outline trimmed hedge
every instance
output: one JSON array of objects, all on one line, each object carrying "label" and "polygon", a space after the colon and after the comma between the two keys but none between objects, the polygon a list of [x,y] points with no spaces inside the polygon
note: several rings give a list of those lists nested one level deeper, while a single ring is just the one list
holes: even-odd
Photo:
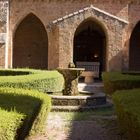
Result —
[{"label": "trimmed hedge", "polygon": [[27,75],[32,74],[32,72],[24,70],[20,69],[22,70],[18,69],[20,70],[16,69],[0,69],[0,76],[12,76],[23,75]]},{"label": "trimmed hedge", "polygon": [[21,89],[9,88],[0,88],[0,135],[0,139],[5,140],[25,139],[27,136],[28,135],[33,135],[37,134],[42,133],[44,129],[44,125],[49,111],[50,111],[51,104],[51,100],[49,96],[48,95],[37,91]]},{"label": "trimmed hedge", "polygon": [[140,87],[140,76],[137,72],[137,75],[136,73],[132,74],[134,73],[129,73],[113,72],[104,72],[102,75],[102,77],[104,85],[105,93],[111,95],[117,90],[129,89],[138,88]]},{"label": "trimmed hedge", "polygon": [[17,133],[16,133],[18,129],[19,129],[22,124],[22,119],[24,119],[24,116],[21,114],[13,111],[9,111],[11,112],[1,109],[0,110],[0,140],[15,140],[17,136]]},{"label": "trimmed hedge", "polygon": [[[0,87],[11,87],[18,88],[31,89],[35,89],[42,92],[61,92],[63,89],[64,85],[64,81],[63,77],[59,72],[55,71],[44,71],[40,70],[26,69],[11,69],[7,70],[0,70],[0,75],[4,75],[2,76],[0,76]],[[9,76],[6,76],[7,75]]]},{"label": "trimmed hedge", "polygon": [[122,131],[126,133],[128,137],[128,139],[133,140],[140,140],[140,89],[135,89],[131,90],[123,90],[115,92],[114,96],[113,94],[113,99],[114,103],[117,113],[119,123]]}]

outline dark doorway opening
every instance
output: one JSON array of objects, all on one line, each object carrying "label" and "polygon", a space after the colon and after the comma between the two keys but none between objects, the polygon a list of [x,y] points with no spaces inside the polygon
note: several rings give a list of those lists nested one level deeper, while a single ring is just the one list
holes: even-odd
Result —
[{"label": "dark doorway opening", "polygon": [[22,68],[26,67],[28,68],[43,69],[47,69],[48,67],[48,38],[47,33],[44,26],[40,20],[33,14],[29,14],[19,25],[16,30],[13,42],[13,67],[16,68]]},{"label": "dark doorway opening", "polygon": [[87,20],[80,24],[75,33],[74,40],[74,53],[73,59],[74,57],[74,63],[76,64],[78,62],[96,62],[100,63],[100,76],[102,71],[105,71],[106,55],[106,39],[104,31],[101,26],[97,22],[90,19]]},{"label": "dark doorway opening", "polygon": [[140,22],[138,22],[133,31],[130,39],[129,54],[129,70],[132,71],[140,71]]}]

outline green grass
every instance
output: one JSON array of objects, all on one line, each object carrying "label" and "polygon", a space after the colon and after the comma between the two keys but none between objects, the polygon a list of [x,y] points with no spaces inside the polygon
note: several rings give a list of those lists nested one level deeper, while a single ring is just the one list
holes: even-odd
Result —
[{"label": "green grass", "polygon": [[64,120],[75,121],[90,120],[94,120],[95,118],[95,116],[107,116],[114,115],[115,113],[114,108],[106,108],[102,109],[97,109],[93,111],[81,112],[51,112],[52,115],[57,115],[61,116]]},{"label": "green grass", "polygon": [[50,111],[50,107],[51,103],[50,98],[49,96],[43,93],[36,91],[20,89],[8,88],[0,88],[0,113],[2,113],[0,116],[0,139],[5,140],[13,140],[17,137],[19,139],[24,139],[26,136],[31,135],[37,134],[43,132],[44,124],[49,111]]}]

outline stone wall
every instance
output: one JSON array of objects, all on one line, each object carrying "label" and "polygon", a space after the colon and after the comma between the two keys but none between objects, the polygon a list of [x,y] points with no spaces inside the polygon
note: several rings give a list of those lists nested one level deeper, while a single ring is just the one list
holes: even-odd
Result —
[{"label": "stone wall", "polygon": [[45,29],[41,22],[35,15],[31,14],[29,14],[20,24],[16,30],[13,42],[13,67],[16,68],[18,67],[23,68],[27,67],[31,68],[42,69],[47,69],[48,65],[48,37]]},{"label": "stone wall", "polygon": [[[58,64],[58,61],[62,61],[62,63],[64,58],[66,62],[66,55],[62,60],[59,56],[60,51],[59,46],[62,46],[61,42],[61,38],[62,40],[64,34],[59,34],[59,37],[55,37],[61,32],[60,30],[62,29],[55,29],[56,31],[57,32],[53,31],[53,33],[49,32],[48,26],[50,22],[51,22],[56,19],[60,18],[64,16],[77,11],[86,7],[88,7],[92,4],[96,7],[100,8],[100,9],[122,18],[126,20],[128,19],[128,6],[127,2],[119,2],[116,0],[114,3],[114,0],[42,0],[35,0],[37,1],[31,0],[20,0],[22,1],[16,0],[11,0],[10,5],[10,28],[9,49],[9,67],[13,66],[12,65],[12,55],[13,40],[15,32],[15,31],[22,20],[30,13],[32,13],[36,15],[42,22],[46,28],[46,29],[48,33],[48,40],[49,44],[48,48],[49,56],[48,60],[49,65],[49,69],[52,69],[62,65],[63,64]],[[72,43],[73,39],[72,37],[67,40],[67,42]],[[69,61],[73,60],[72,59],[72,54],[71,57]],[[68,54],[70,50],[66,50]]]},{"label": "stone wall", "polygon": [[6,67],[5,66],[5,56],[6,44],[6,40],[7,26],[7,17],[8,5],[8,1],[4,0],[0,0],[0,68]]},{"label": "stone wall", "polygon": [[[17,28],[20,23],[29,13],[33,13],[35,15],[41,20],[45,27],[47,31],[48,35],[48,65],[49,69],[53,69],[59,66],[66,67],[68,62],[72,60],[73,54],[72,50],[73,42],[74,32],[79,25],[84,19],[90,17],[84,14],[80,16],[75,16],[72,18],[63,22],[61,22],[62,24],[56,26],[51,29],[49,27],[50,23],[57,19],[60,19],[65,16],[78,11],[79,10],[88,7],[92,4],[93,6],[98,8],[106,12],[123,20],[129,21],[129,24],[125,25],[121,24],[118,20],[113,20],[108,17],[110,16],[102,16],[101,14],[98,16],[91,11],[92,14],[90,15],[93,19],[95,18],[105,26],[107,35],[107,51],[106,70],[117,70],[128,69],[129,61],[129,41],[131,33],[136,24],[139,20],[140,10],[140,0],[19,0],[10,0],[10,13],[9,40],[8,45],[9,43],[9,51],[8,56],[9,64],[8,62],[9,67],[12,67],[12,56],[13,40],[15,32]],[[78,18],[82,18],[79,21]]]},{"label": "stone wall", "polygon": [[59,28],[58,40],[59,42],[59,67],[63,67],[63,68],[67,67],[70,62],[73,62],[73,41],[75,32],[79,25],[85,20],[90,19],[94,21],[99,23],[99,24],[103,29],[105,33],[106,37],[106,47],[105,49],[107,50],[106,55],[106,70],[109,71],[118,71],[122,70],[123,56],[123,52],[122,54],[123,48],[123,40],[124,32],[125,28],[128,23],[127,21],[123,20],[112,15],[103,11],[92,6],[86,8],[73,13],[55,21],[52,23],[52,27],[50,26],[51,29]]}]

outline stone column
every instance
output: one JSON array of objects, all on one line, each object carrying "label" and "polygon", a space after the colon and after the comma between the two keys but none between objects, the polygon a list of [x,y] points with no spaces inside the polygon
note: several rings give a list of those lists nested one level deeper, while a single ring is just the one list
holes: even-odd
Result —
[{"label": "stone column", "polygon": [[8,0],[4,0],[6,1],[0,1],[0,67],[4,68],[5,67],[5,63],[6,59],[5,56],[7,56],[5,51],[6,51],[6,44],[7,38],[6,40],[7,34],[7,30],[8,26],[7,28],[8,24],[7,26],[8,22],[7,24],[8,16],[7,18],[8,14]]}]

